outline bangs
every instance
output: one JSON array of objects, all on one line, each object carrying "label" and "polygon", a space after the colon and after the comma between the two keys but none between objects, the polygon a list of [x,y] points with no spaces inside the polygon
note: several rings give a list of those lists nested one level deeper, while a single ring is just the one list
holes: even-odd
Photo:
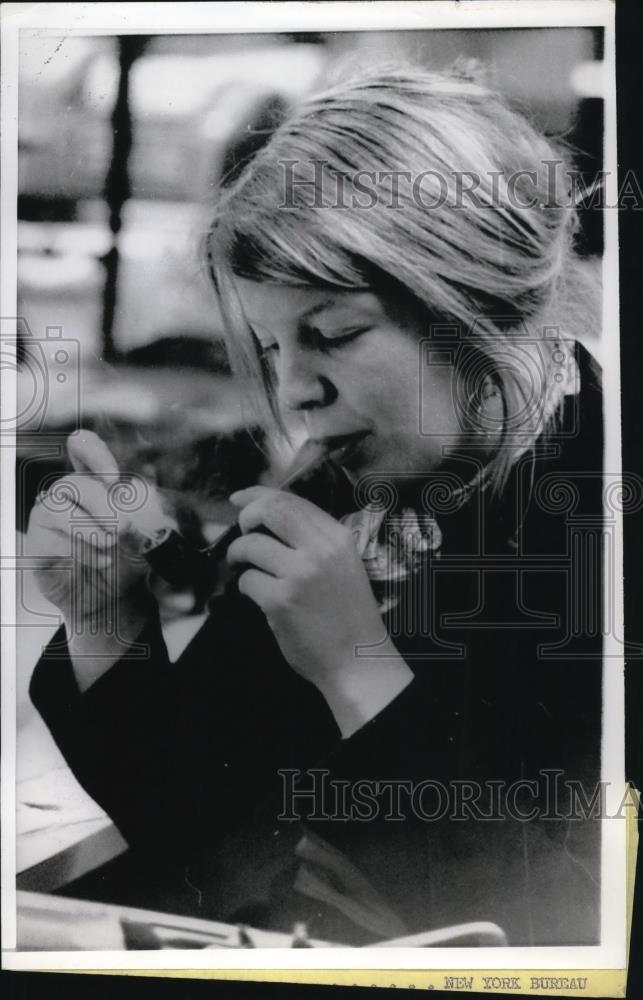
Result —
[{"label": "bangs", "polygon": [[[364,290],[370,287],[368,255],[357,252],[355,240],[350,238],[356,222],[342,206],[332,207],[323,203],[323,191],[334,182],[326,166],[312,159],[309,151],[299,148],[294,136],[289,136],[291,145],[280,151],[278,133],[254,159],[233,185],[219,193],[214,223],[209,238],[217,256],[223,256],[233,274],[246,280],[291,286],[341,290]],[[291,177],[292,191],[286,184],[284,164],[294,164]],[[349,215],[343,226],[337,217]],[[304,189],[313,200],[312,205],[304,194]]]},{"label": "bangs", "polygon": [[294,286],[307,286],[332,289],[361,290],[368,287],[368,263],[326,236],[318,220],[304,217],[302,213],[283,210],[269,218],[256,218],[248,225],[235,225],[225,237],[226,253],[232,273],[244,279]]}]

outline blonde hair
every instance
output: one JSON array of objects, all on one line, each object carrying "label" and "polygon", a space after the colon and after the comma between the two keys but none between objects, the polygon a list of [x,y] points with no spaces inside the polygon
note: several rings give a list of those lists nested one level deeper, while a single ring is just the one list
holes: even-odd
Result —
[{"label": "blonde hair", "polygon": [[[571,198],[568,154],[469,72],[434,73],[415,68],[380,68],[356,74],[297,106],[231,186],[220,191],[207,241],[208,264],[224,311],[232,365],[265,387],[270,402],[270,384],[232,288],[231,275],[279,284],[374,291],[395,307],[402,300],[424,313],[427,323],[454,325],[462,332],[461,349],[481,359],[480,371],[491,372],[502,393],[505,417],[503,443],[488,465],[493,486],[500,489],[516,456],[556,419],[560,400],[555,399],[553,347],[592,331],[598,320],[595,283],[587,278],[572,245],[578,221]],[[336,197],[338,180],[352,183],[357,176],[369,177],[370,204]],[[463,201],[465,178],[477,179],[476,188]],[[393,173],[399,177],[394,205],[391,186]]]}]

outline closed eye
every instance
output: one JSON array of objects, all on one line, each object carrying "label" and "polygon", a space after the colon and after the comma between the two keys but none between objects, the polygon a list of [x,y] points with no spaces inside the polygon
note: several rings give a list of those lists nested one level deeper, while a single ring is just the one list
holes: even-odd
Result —
[{"label": "closed eye", "polygon": [[316,346],[323,350],[328,350],[335,349],[350,343],[372,328],[368,326],[363,326],[350,329],[348,329],[338,334],[332,334],[323,332],[317,328],[310,328],[309,335],[314,342]]},{"label": "closed eye", "polygon": [[[308,327],[304,335],[313,347],[325,351],[335,349],[350,343],[372,328],[368,326],[347,330],[339,334],[332,334],[324,333],[316,327]],[[268,359],[270,355],[279,351],[279,342],[263,343],[259,342],[257,337],[257,348],[261,359]]]}]

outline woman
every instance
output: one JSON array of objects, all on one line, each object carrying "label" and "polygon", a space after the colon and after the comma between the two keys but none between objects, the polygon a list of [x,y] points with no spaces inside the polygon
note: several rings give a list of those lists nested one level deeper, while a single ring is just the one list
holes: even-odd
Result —
[{"label": "woman", "polygon": [[[575,497],[574,515],[601,521],[602,405],[593,363],[578,341],[595,330],[595,296],[572,249],[576,214],[567,199],[565,160],[554,146],[481,84],[457,73],[434,74],[412,69],[364,73],[298,107],[219,197],[207,253],[236,369],[258,387],[256,403],[282,431],[320,441],[328,457],[326,468],[296,495],[260,485],[233,495],[243,534],[227,551],[235,581],[212,604],[209,619],[175,666],[169,663],[136,544],[141,521],[155,522],[150,500],[115,540],[99,526],[117,469],[105,445],[90,434],[69,446],[77,473],[63,482],[95,524],[81,529],[75,578],[41,572],[42,587],[63,611],[66,624],[35,670],[31,695],[83,786],[111,815],[133,849],[140,904],[286,930],[303,919],[312,937],[348,944],[371,942],[471,920],[493,920],[512,944],[593,943],[598,940],[598,824],[569,817],[568,803],[552,800],[552,780],[579,781],[587,793],[598,776],[600,729],[600,629],[586,625],[569,634],[570,508],[561,502],[561,476]],[[58,559],[68,545],[69,515],[54,512],[44,498],[31,516],[31,549]]]}]

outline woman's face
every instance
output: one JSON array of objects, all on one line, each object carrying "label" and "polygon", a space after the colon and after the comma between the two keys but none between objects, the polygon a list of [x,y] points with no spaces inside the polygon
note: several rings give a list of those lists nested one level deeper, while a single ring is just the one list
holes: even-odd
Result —
[{"label": "woman's face", "polygon": [[309,437],[326,443],[353,482],[366,472],[418,474],[435,469],[462,435],[454,402],[452,366],[446,363],[429,364],[421,349],[421,338],[429,333],[390,318],[378,297],[371,292],[335,292],[258,283],[239,278],[235,282],[244,313],[274,374],[279,406],[284,415],[300,414]]}]

